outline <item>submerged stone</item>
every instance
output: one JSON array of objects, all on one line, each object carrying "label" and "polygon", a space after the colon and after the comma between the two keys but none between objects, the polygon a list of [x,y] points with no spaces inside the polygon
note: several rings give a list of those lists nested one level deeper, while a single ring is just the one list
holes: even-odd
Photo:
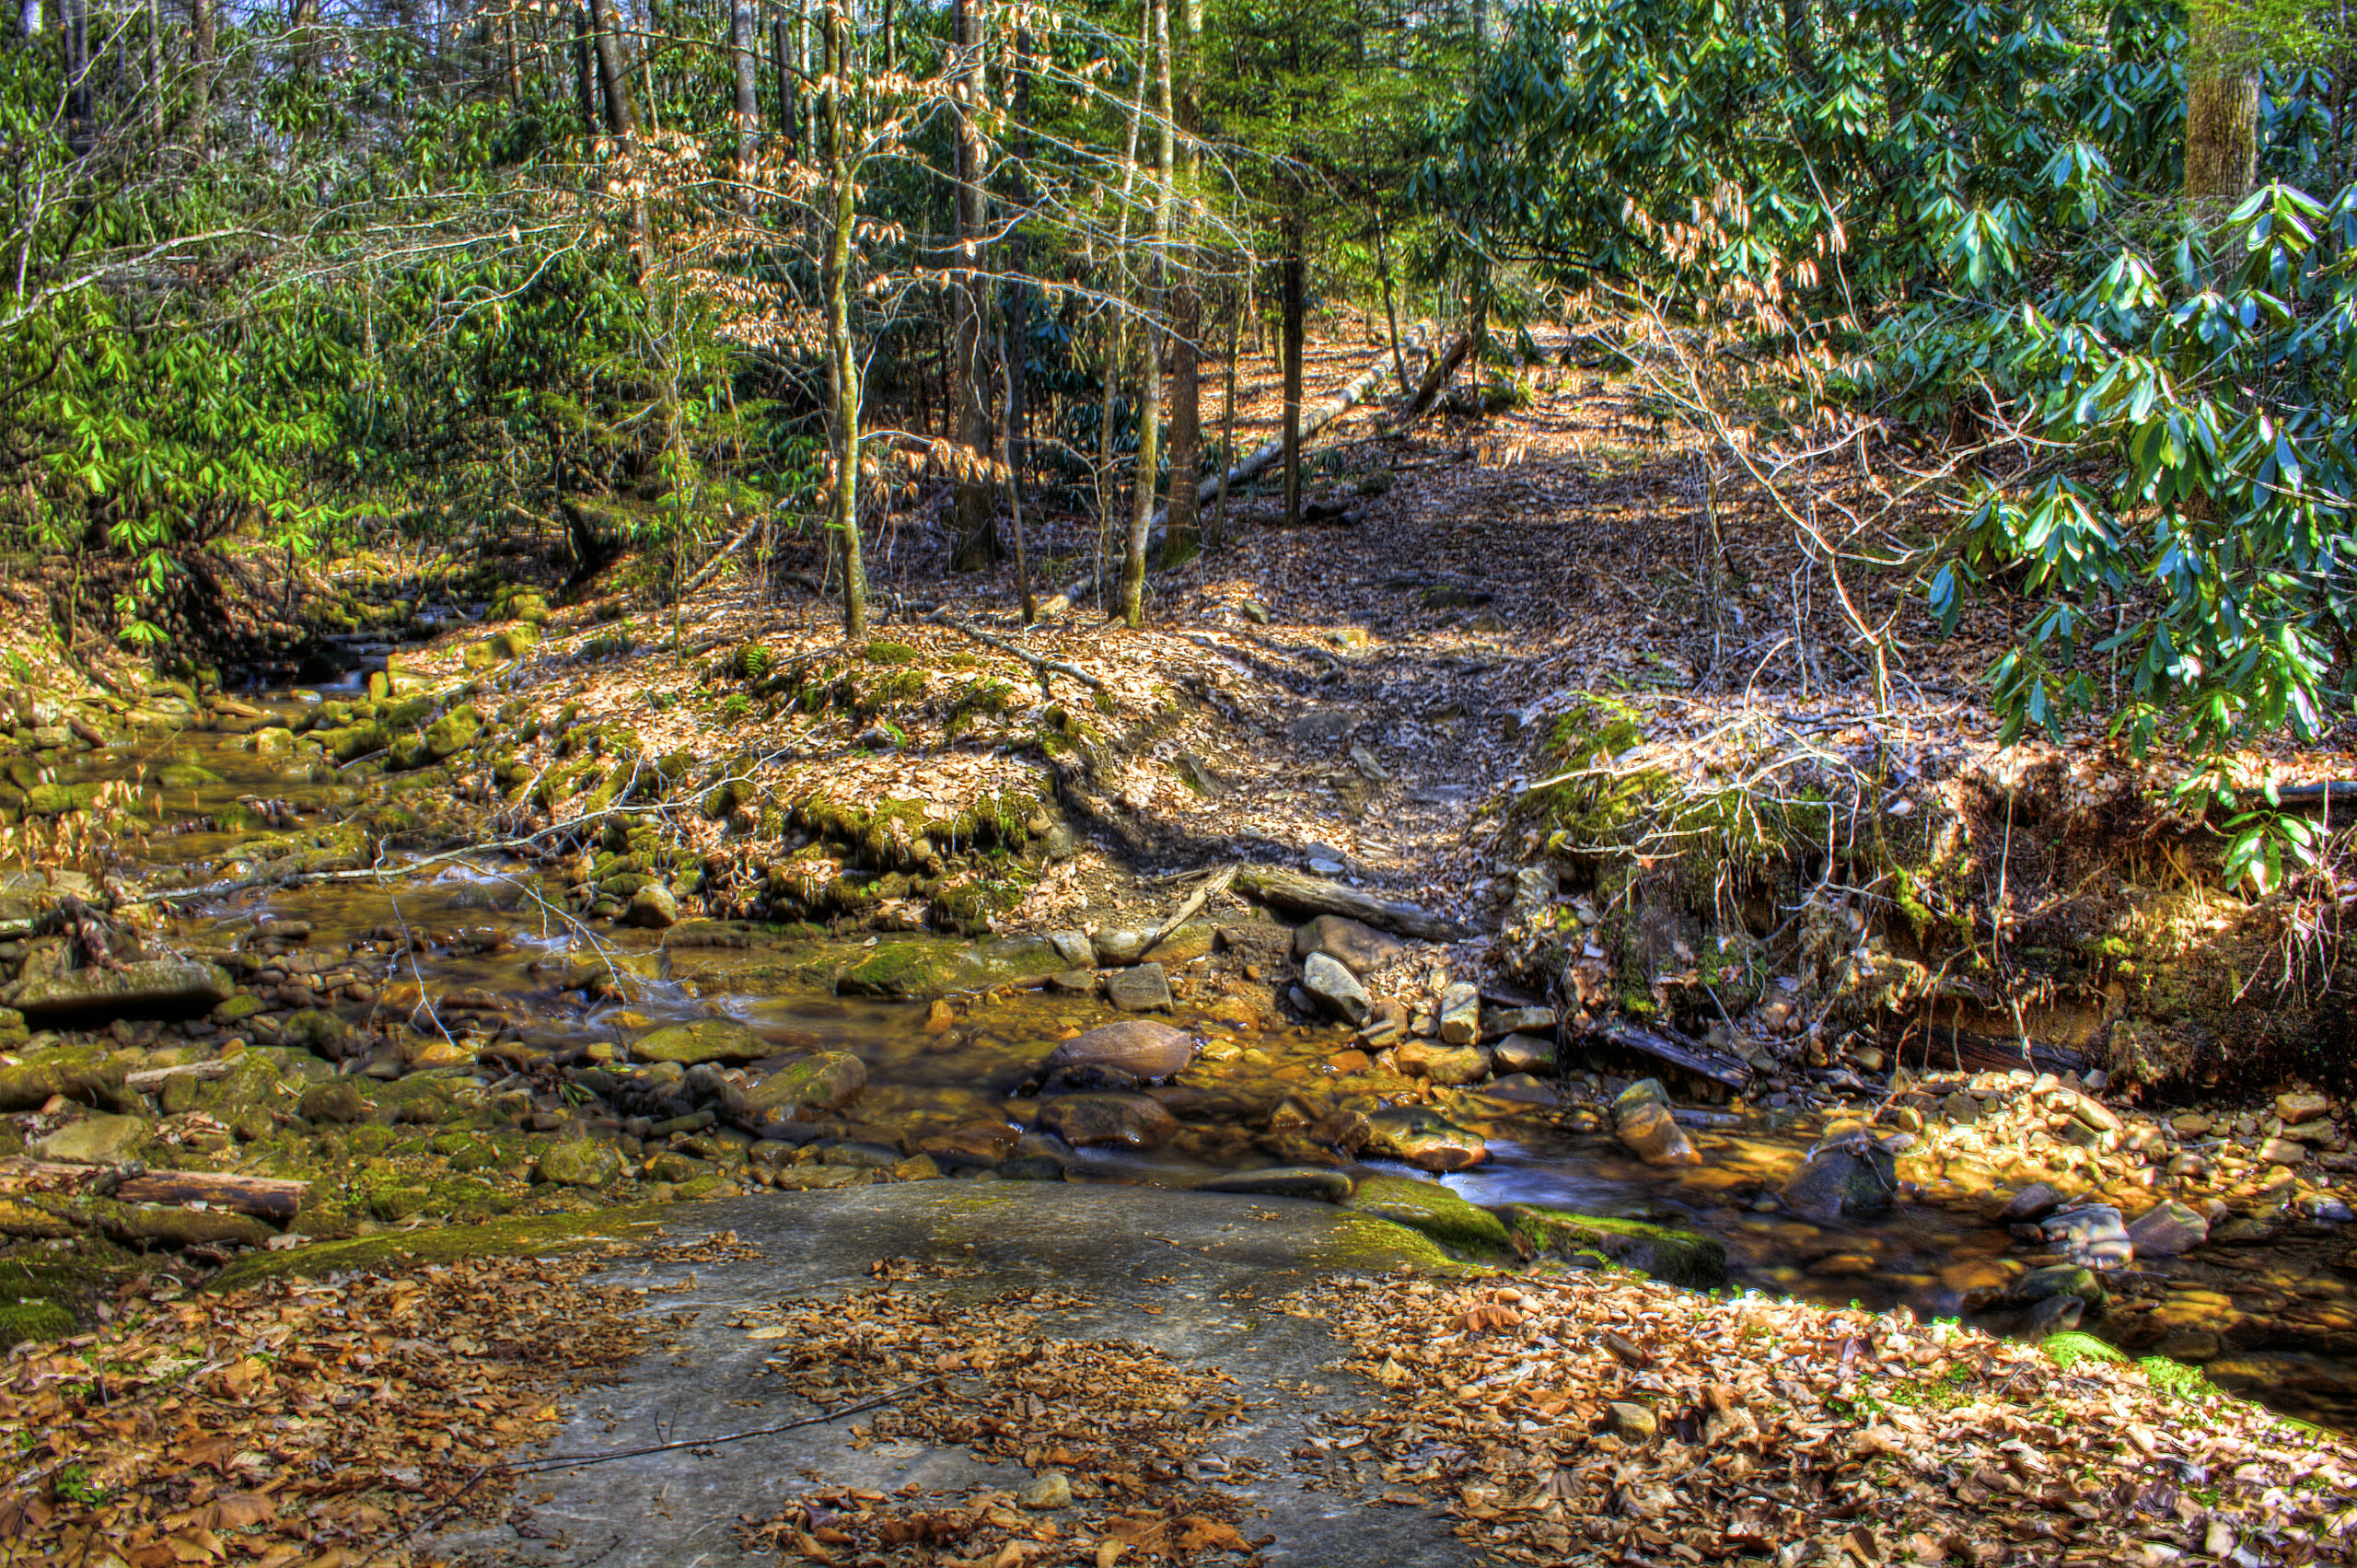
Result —
[{"label": "submerged stone", "polygon": [[1486,1142],[1477,1133],[1466,1130],[1421,1107],[1392,1107],[1378,1110],[1366,1117],[1364,1153],[1395,1158],[1426,1170],[1444,1172],[1463,1169],[1480,1164],[1487,1157]]},{"label": "submerged stone", "polygon": [[836,1111],[858,1098],[867,1086],[867,1073],[863,1060],[849,1051],[831,1051],[805,1058],[767,1077],[746,1095],[747,1112],[754,1122],[796,1120],[796,1111],[810,1109]]},{"label": "submerged stone", "polygon": [[659,1028],[635,1041],[631,1048],[633,1059],[644,1062],[669,1062],[688,1065],[710,1062],[750,1062],[778,1054],[778,1049],[742,1023],[729,1017],[712,1017]]},{"label": "submerged stone", "polygon": [[1178,1133],[1179,1123],[1166,1107],[1147,1095],[1112,1092],[1074,1094],[1051,1099],[1042,1104],[1038,1123],[1041,1131],[1054,1133],[1076,1148],[1111,1144],[1144,1149],[1158,1148]]},{"label": "submerged stone", "polygon": [[1106,1025],[1060,1043],[1044,1066],[1049,1073],[1066,1068],[1108,1067],[1127,1073],[1141,1080],[1162,1078],[1180,1071],[1193,1060],[1197,1045],[1194,1037],[1170,1026],[1145,1019],[1131,1019]]},{"label": "submerged stone", "polygon": [[1107,978],[1107,999],[1115,1006],[1125,1012],[1167,1011],[1174,1004],[1164,966],[1156,961],[1116,971]]},{"label": "submerged stone", "polygon": [[1802,1218],[1819,1225],[1879,1216],[1889,1212],[1898,1191],[1895,1156],[1869,1140],[1860,1139],[1850,1144],[1820,1149],[1779,1194],[1785,1208]]},{"label": "submerged stone", "polygon": [[1306,1167],[1283,1167],[1221,1176],[1198,1184],[1194,1190],[1202,1191],[1305,1199],[1335,1203],[1346,1202],[1353,1196],[1354,1188],[1351,1176],[1340,1170]]}]

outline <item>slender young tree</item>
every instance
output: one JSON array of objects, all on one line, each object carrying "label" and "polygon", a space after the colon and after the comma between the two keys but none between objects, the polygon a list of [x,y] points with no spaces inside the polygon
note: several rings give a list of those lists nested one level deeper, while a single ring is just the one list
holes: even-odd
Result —
[{"label": "slender young tree", "polygon": [[1173,214],[1175,157],[1167,0],[1150,0],[1150,52],[1141,68],[1152,68],[1157,81],[1157,148],[1153,249],[1146,261],[1143,340],[1141,354],[1136,482],[1120,586],[1120,610],[1123,620],[1133,629],[1142,625],[1146,552],[1151,534],[1158,475],[1161,375],[1168,253]]},{"label": "slender young tree", "polygon": [[739,210],[749,215],[754,206],[757,156],[761,132],[757,57],[759,32],[757,18],[748,0],[732,0],[729,43],[734,71],[735,175]]},{"label": "slender young tree", "polygon": [[1281,267],[1283,382],[1283,478],[1284,516],[1289,528],[1301,523],[1302,490],[1302,437],[1306,293],[1306,221],[1302,209],[1304,197],[1296,180],[1289,187],[1290,204],[1283,217]]},{"label": "slender young tree", "polygon": [[[1200,535],[1198,475],[1201,466],[1201,296],[1197,279],[1201,261],[1186,232],[1172,235],[1179,273],[1172,295],[1169,470],[1167,539],[1196,543]],[[1201,121],[1200,101],[1194,78],[1194,53],[1201,27],[1202,0],[1180,0],[1170,69],[1175,87],[1178,130],[1188,139],[1182,157],[1189,193],[1197,186],[1194,136]],[[1192,228],[1192,201],[1179,206],[1181,230]]]},{"label": "slender young tree", "polygon": [[954,205],[956,274],[951,295],[954,316],[953,366],[958,466],[955,491],[955,566],[974,571],[993,562],[1000,552],[995,522],[996,493],[988,474],[990,372],[984,353],[990,290],[982,280],[986,221],[984,184],[989,176],[981,117],[986,92],[983,25],[979,0],[955,0],[952,12],[954,63],[952,95],[955,126]]},{"label": "slender young tree", "polygon": [[829,220],[823,272],[834,470],[830,524],[844,569],[844,622],[846,638],[855,640],[866,634],[866,583],[859,524],[859,472],[861,447],[861,373],[852,330],[853,243],[856,221],[856,160],[848,113],[851,24],[842,0],[828,0],[823,19],[824,79],[821,84],[821,112],[829,177]]}]

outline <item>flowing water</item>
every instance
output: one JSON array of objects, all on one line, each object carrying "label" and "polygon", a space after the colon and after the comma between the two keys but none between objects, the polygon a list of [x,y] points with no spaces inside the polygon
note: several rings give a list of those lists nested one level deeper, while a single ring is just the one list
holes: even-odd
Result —
[{"label": "flowing water", "polygon": [[[537,865],[486,856],[384,883],[347,881],[228,892],[187,905],[173,935],[190,947],[235,947],[275,922],[308,922],[308,951],[334,958],[391,925],[415,937],[382,982],[392,1001],[407,984],[432,997],[488,993],[505,1010],[506,1030],[537,1049],[623,1040],[665,1023],[726,1013],[787,1050],[853,1051],[868,1068],[869,1088],[845,1114],[879,1136],[912,1138],[978,1120],[1030,1120],[1021,1091],[1054,1040],[1124,1016],[1096,1000],[1016,990],[967,1000],[949,1025],[927,1005],[832,996],[803,973],[830,944],[679,948],[656,932],[581,926],[564,915],[563,887]],[[1641,1164],[1609,1135],[1590,1080],[1573,1079],[1562,1106],[1524,1106],[1445,1090],[1435,1107],[1490,1140],[1487,1162],[1443,1179],[1475,1204],[1532,1203],[1672,1225],[1716,1237],[1726,1246],[1734,1283],[1831,1305],[1910,1306],[1921,1316],[1956,1316],[1972,1290],[2004,1279],[2012,1238],[1981,1216],[1989,1193],[1936,1187],[1909,1193],[1886,1220],[1829,1227],[1806,1224],[1768,1202],[1843,1108],[1828,1098],[1807,1112],[1746,1110],[1729,1127],[1695,1134],[1706,1164],[1666,1170]],[[1175,1021],[1203,1035],[1215,1071],[1177,1140],[1153,1152],[1057,1151],[1070,1179],[1186,1186],[1217,1174],[1284,1163],[1265,1135],[1269,1108],[1331,1075],[1328,1059],[1351,1045],[1344,1030],[1290,1023],[1266,1009],[1216,997],[1181,1009]],[[167,830],[128,853],[157,868],[177,867],[192,887],[240,869],[235,853],[251,830],[222,831],[209,819],[262,811],[282,830],[327,827],[363,801],[363,788],[320,760],[261,755],[233,733],[190,732],[161,747],[89,755],[63,777],[71,784],[192,763],[219,782],[166,774]],[[2226,1356],[2211,1369],[2295,1414],[2357,1426],[2357,1377],[2349,1365],[2280,1348]],[[2347,1272],[2308,1262],[2278,1270],[2256,1255],[2195,1282],[2259,1300],[2313,1298],[2319,1288],[2346,1290]],[[594,953],[625,979],[624,999],[591,1002],[559,987],[566,970]],[[276,721],[300,714],[306,697],[264,699]],[[498,1028],[500,1020],[446,1012],[454,1029]],[[2157,1296],[2168,1283],[2145,1276],[2129,1286]],[[835,938],[836,951],[873,939]]]}]

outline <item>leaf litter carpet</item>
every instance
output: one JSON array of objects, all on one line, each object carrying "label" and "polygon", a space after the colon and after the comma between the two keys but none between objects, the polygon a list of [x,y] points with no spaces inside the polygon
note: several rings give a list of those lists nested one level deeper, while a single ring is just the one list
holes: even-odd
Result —
[{"label": "leaf litter carpet", "polygon": [[[2345,1562],[2357,1520],[2357,1450],[2346,1442],[2131,1365],[2084,1359],[2065,1368],[2035,1349],[1893,1314],[1698,1295],[1630,1276],[1444,1278],[1343,1276],[1275,1305],[1329,1328],[1360,1400],[1290,1456],[1298,1480],[1377,1506],[1444,1509],[1474,1560],[1515,1563],[1994,1564]],[[658,1295],[595,1283],[579,1257],[555,1261],[482,1260],[204,1295],[157,1282],[124,1292],[101,1332],[11,1354],[0,1388],[0,1429],[17,1456],[0,1516],[0,1561],[134,1568],[213,1562],[335,1568],[437,1563],[431,1531],[465,1516],[515,1526],[514,1562],[539,1557],[526,1473],[567,1399],[584,1396],[665,1337]],[[1056,1288],[1000,1289],[978,1271],[885,1260],[852,1290],[737,1307],[726,1323],[763,1348],[763,1368],[798,1409],[854,1413],[825,1429],[849,1451],[886,1442],[963,1448],[1007,1478],[958,1490],[861,1488],[779,1475],[789,1507],[737,1522],[749,1558],[872,1568],[1023,1568],[1163,1562],[1214,1567],[1256,1562],[1272,1539],[1256,1525],[1254,1459],[1222,1454],[1223,1434],[1248,1413],[1230,1375],[1118,1337],[1060,1335],[1057,1318],[1093,1304]],[[726,1232],[701,1245],[745,1252]]]}]

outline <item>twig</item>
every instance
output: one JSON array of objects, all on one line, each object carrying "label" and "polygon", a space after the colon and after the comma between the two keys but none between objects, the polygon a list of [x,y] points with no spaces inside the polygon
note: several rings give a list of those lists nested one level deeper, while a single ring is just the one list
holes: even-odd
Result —
[{"label": "twig", "polygon": [[1181,903],[1174,913],[1152,933],[1141,948],[1141,957],[1148,954],[1207,903],[1210,899],[1226,890],[1240,869],[1240,863],[1231,863],[1200,886]]},{"label": "twig", "polygon": [[938,1388],[942,1380],[935,1376],[849,1405],[795,1420],[718,1436],[680,1439],[594,1455],[561,1455],[499,1462],[479,1467],[464,1484],[428,1516],[395,1539],[378,1544],[359,1564],[363,1568],[390,1548],[403,1546],[447,1519],[479,1483],[494,1474],[527,1475],[562,1469],[572,1469],[672,1451],[714,1447],[821,1424],[889,1404],[929,1388]]},{"label": "twig", "polygon": [[1101,679],[1069,663],[1046,658],[951,616],[945,610],[924,618],[924,623],[944,625],[985,645],[1017,657],[1039,672],[1043,679],[1051,672],[1063,674],[1098,691],[1105,689]]}]

